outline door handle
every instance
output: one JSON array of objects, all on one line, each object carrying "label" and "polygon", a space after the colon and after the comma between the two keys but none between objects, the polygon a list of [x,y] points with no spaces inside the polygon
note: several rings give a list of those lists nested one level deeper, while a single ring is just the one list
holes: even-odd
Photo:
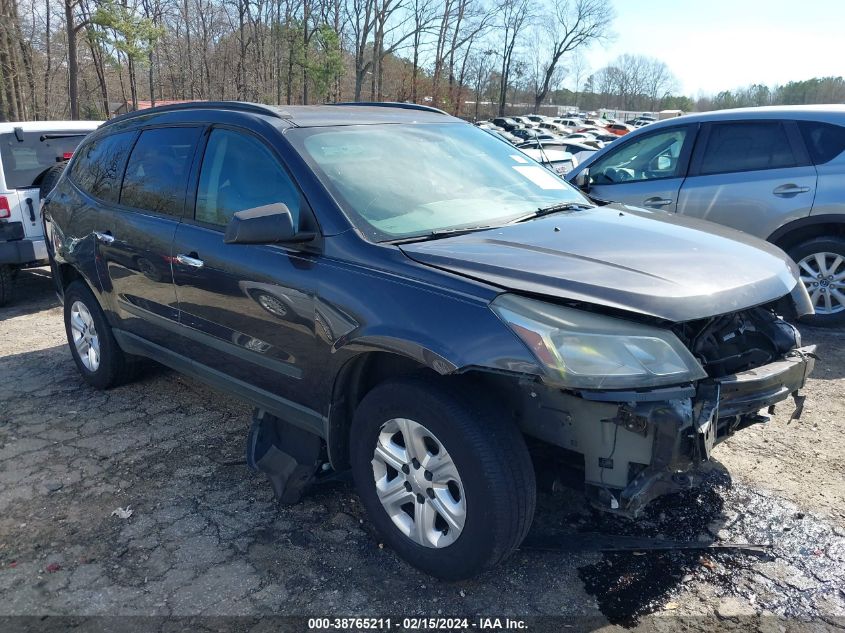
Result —
[{"label": "door handle", "polygon": [[[201,268],[204,266],[204,262],[198,258],[183,254],[178,254],[176,257],[177,262],[182,265],[191,267],[196,268]],[[196,255],[196,253],[191,253],[191,255]]]},{"label": "door handle", "polygon": [[777,187],[773,190],[773,194],[780,196],[792,195],[809,192],[811,187],[805,186],[799,186],[790,183]]},{"label": "door handle", "polygon": [[97,240],[102,243],[107,244],[112,244],[115,240],[114,236],[112,235],[110,231],[102,232],[98,231],[94,231],[93,233]]},{"label": "door handle", "polygon": [[674,201],[671,199],[662,198],[658,197],[652,197],[644,200],[644,206],[655,207],[660,207],[672,204]]},{"label": "door handle", "polygon": [[30,217],[30,221],[34,224],[36,221],[36,215],[34,209],[32,198],[26,198],[25,201],[28,207]]}]

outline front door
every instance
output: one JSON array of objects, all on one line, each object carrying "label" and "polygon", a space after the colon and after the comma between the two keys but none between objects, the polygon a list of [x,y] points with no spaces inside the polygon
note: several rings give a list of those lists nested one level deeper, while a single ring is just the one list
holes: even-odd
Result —
[{"label": "front door", "polygon": [[112,305],[121,329],[157,344],[170,347],[178,341],[178,312],[172,274],[171,261],[173,237],[184,210],[188,179],[202,127],[165,127],[143,130],[128,157],[118,204],[100,206],[97,236],[101,277],[110,290]]},{"label": "front door", "polygon": [[781,226],[810,214],[815,196],[817,175],[792,122],[770,121],[735,121],[709,124],[702,135],[702,141],[693,158],[688,177],[682,186],[677,209],[678,213],[704,219],[735,228],[765,239]]},{"label": "front door", "polygon": [[589,165],[590,195],[599,199],[622,203],[638,207],[669,211],[676,211],[678,195],[686,174],[688,159],[695,135],[695,126],[685,125],[665,129],[623,141],[617,141],[618,145]]},{"label": "front door", "polygon": [[309,383],[318,378],[310,372],[316,348],[314,313],[318,255],[306,250],[278,245],[226,244],[223,238],[226,226],[235,212],[281,202],[288,206],[297,225],[306,208],[301,194],[273,151],[262,141],[248,132],[226,128],[215,128],[210,132],[199,175],[194,216],[179,225],[175,234],[173,268],[183,336],[183,354],[213,371],[251,387],[289,401],[304,402],[310,393],[318,393]]}]

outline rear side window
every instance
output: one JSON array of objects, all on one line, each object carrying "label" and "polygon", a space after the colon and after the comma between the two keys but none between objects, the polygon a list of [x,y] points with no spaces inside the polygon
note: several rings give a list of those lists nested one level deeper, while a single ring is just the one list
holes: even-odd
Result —
[{"label": "rear side window", "polygon": [[181,216],[183,209],[188,177],[201,128],[172,127],[146,130],[142,132],[130,155],[123,181],[120,203],[129,207],[176,216]]},{"label": "rear side window", "polygon": [[236,212],[276,203],[285,203],[290,210],[295,228],[299,224],[300,194],[290,178],[269,149],[259,140],[249,135],[226,129],[214,129],[211,134],[206,148],[199,179],[195,219],[210,224],[225,226]]},{"label": "rear side window", "polygon": [[120,185],[123,167],[135,136],[135,132],[125,132],[103,137],[86,144],[77,152],[71,174],[71,179],[84,191],[92,196],[108,202],[118,202]]},{"label": "rear side window", "polygon": [[74,152],[77,146],[87,134],[87,132],[62,131],[40,132],[27,131],[21,134],[22,141],[13,133],[0,134],[0,158],[7,188],[18,189],[37,186],[44,172]]},{"label": "rear side window", "polygon": [[813,163],[818,164],[826,163],[845,151],[845,127],[827,123],[808,121],[799,121],[798,125]]},{"label": "rear side window", "polygon": [[783,168],[796,166],[798,162],[794,154],[785,128],[782,122],[761,121],[714,124],[711,128],[709,138],[703,154],[700,170],[700,174],[710,174]]}]

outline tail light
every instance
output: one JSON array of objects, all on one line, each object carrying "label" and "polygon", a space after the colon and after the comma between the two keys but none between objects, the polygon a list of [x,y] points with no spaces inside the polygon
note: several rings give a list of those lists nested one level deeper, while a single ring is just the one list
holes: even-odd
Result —
[{"label": "tail light", "polygon": [[8,219],[11,215],[11,211],[8,199],[4,196],[0,196],[0,219]]},{"label": "tail light", "polygon": [[68,160],[73,156],[73,152],[64,152],[62,156],[62,160]]}]

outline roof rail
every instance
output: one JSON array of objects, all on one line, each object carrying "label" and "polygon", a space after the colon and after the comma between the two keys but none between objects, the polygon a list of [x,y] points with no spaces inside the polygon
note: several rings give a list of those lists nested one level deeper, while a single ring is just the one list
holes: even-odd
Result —
[{"label": "roof rail", "polygon": [[326,105],[349,106],[361,106],[384,107],[395,108],[424,111],[450,116],[446,111],[433,107],[414,103],[398,102],[338,102]]},{"label": "roof rail", "polygon": [[200,109],[224,109],[271,116],[283,119],[291,119],[291,115],[280,107],[248,102],[234,101],[190,101],[182,103],[171,104],[129,112],[109,120],[107,124],[132,118],[140,115],[183,110]]}]

